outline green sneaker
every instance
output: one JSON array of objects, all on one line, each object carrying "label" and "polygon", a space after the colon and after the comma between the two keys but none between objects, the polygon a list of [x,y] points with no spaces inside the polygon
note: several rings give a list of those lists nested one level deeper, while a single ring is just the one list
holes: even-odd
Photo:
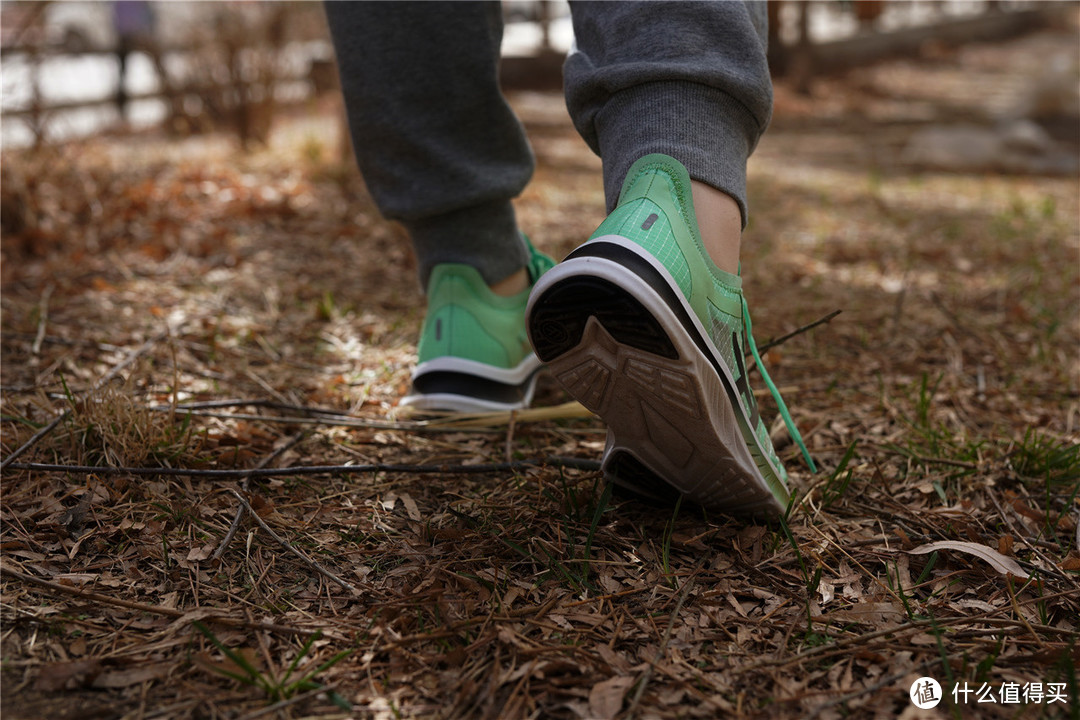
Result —
[{"label": "green sneaker", "polygon": [[537,354],[572,395],[607,422],[610,431],[603,459],[604,472],[614,481],[654,495],[676,491],[705,507],[746,514],[782,514],[789,501],[786,472],[774,449],[747,381],[744,352],[748,345],[792,433],[813,470],[812,461],[757,353],[740,278],[719,270],[704,251],[693,209],[689,174],[678,161],[663,155],[648,155],[629,170],[617,207],[590,238],[536,284],[526,314],[529,335]]},{"label": "green sneaker", "polygon": [[[530,404],[541,364],[530,347],[524,325],[524,312],[531,287],[510,298],[493,293],[475,268],[461,264],[439,264],[431,272],[427,290],[428,308],[418,347],[418,363],[412,375],[412,389],[400,404],[422,410],[457,412],[483,412],[525,408]],[[553,260],[535,250],[530,243],[531,257],[527,267],[532,284],[555,264]]]}]

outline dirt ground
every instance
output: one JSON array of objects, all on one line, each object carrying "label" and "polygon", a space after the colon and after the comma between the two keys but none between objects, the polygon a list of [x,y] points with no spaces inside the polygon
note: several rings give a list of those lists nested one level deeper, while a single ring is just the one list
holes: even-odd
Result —
[{"label": "dirt ground", "polygon": [[[930,168],[906,153],[918,131],[964,124],[992,130],[1011,112],[1031,110],[1031,90],[1055,57],[1077,58],[1075,25],[998,45],[945,49],[815,82],[809,97],[778,84],[775,122],[750,162],[751,223],[744,238],[744,279],[759,345],[842,311],[771,350],[765,360],[820,468],[813,475],[781,432],[777,436],[798,498],[785,521],[755,522],[609,493],[595,469],[606,431],[547,380],[532,413],[423,422],[395,406],[407,387],[423,305],[402,230],[379,218],[351,164],[342,161],[336,103],[327,99],[283,120],[268,149],[244,154],[224,135],[169,142],[157,136],[115,137],[3,156],[2,327],[2,715],[7,720],[98,718],[306,718],[1077,717],[1080,601],[1080,183],[1075,173]],[[517,202],[520,223],[542,250],[561,258],[589,235],[605,214],[598,161],[576,135],[557,94],[514,94],[537,155],[536,179]],[[939,681],[943,704],[919,714],[908,693],[920,676]],[[1046,121],[1055,154],[1079,152],[1070,124]]]}]

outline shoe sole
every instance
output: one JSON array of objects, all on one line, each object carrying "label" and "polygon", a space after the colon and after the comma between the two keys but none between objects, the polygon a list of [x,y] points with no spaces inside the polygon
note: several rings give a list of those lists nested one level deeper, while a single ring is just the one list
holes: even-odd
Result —
[{"label": "shoe sole", "polygon": [[665,483],[701,506],[742,514],[774,514],[783,512],[788,498],[776,471],[771,468],[778,491],[771,490],[757,462],[769,463],[762,453],[752,453],[753,434],[747,412],[742,408],[730,370],[665,267],[633,241],[617,236],[603,236],[583,245],[538,281],[526,310],[527,328],[536,353],[569,393],[607,422],[610,436],[602,467],[614,481],[653,496],[671,495]]},{"label": "shoe sole", "polygon": [[516,368],[508,369],[493,367],[451,356],[436,358],[417,367],[413,374],[411,392],[401,400],[400,404],[417,410],[460,413],[474,413],[507,411],[527,408],[531,403],[542,364],[531,352]]}]

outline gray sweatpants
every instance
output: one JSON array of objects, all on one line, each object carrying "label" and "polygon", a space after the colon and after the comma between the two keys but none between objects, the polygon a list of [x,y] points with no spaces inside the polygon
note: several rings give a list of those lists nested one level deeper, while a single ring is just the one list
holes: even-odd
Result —
[{"label": "gray sweatpants", "polygon": [[[433,265],[450,262],[476,266],[490,285],[523,267],[528,257],[510,204],[531,178],[535,162],[521,126],[499,90],[497,71],[502,31],[500,2],[328,2],[325,6],[334,41],[353,143],[361,172],[382,214],[405,224],[413,240],[424,284]],[[764,2],[713,2],[573,2],[571,6],[576,46],[564,65],[565,95],[570,116],[588,146],[602,158],[607,205],[614,208],[626,171],[639,157],[659,151],[682,161],[691,176],[736,198],[746,222],[746,161],[771,118],[772,88],[766,62],[766,11]]]}]

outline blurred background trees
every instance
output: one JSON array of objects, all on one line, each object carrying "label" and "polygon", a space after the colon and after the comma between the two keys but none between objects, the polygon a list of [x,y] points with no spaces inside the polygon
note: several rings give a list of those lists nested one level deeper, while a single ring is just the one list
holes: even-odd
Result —
[{"label": "blurred background trees", "polygon": [[[321,4],[310,2],[43,2],[4,0],[0,5],[0,47],[5,65],[2,108],[4,145],[41,144],[108,130],[160,126],[173,135],[227,130],[245,146],[266,142],[276,111],[336,89],[336,73]],[[965,42],[1001,39],[1057,22],[1076,4],[956,0],[928,1],[770,0],[770,63],[776,77],[785,77],[799,92],[807,92],[815,76],[843,72],[889,57],[940,54]],[[572,40],[567,4],[552,0],[506,0],[503,81],[510,88],[557,89],[561,83],[561,61]]]}]

